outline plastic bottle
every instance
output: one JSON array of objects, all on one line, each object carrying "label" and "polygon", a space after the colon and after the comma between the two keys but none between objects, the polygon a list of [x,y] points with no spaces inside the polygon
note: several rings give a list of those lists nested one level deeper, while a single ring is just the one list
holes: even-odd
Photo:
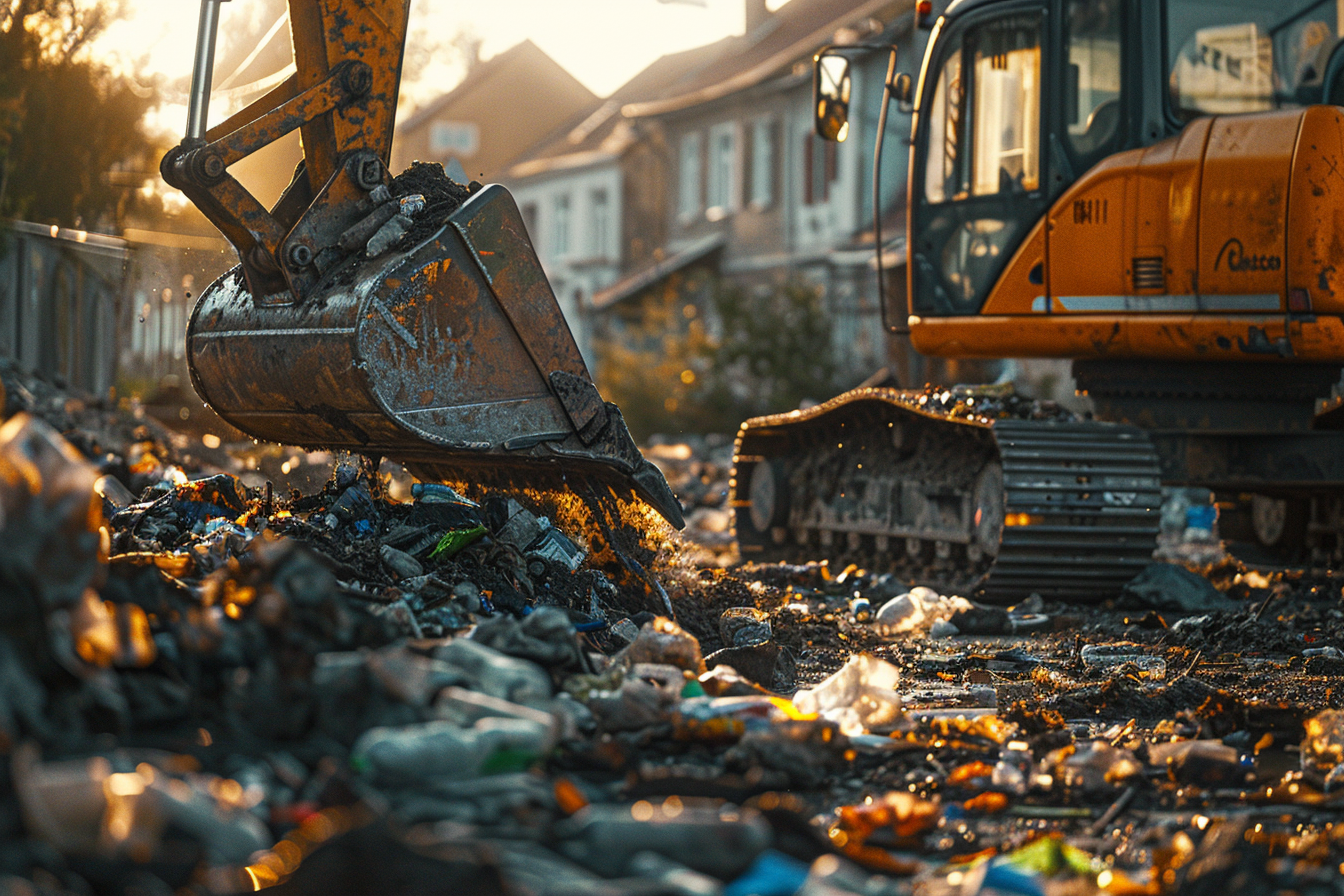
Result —
[{"label": "plastic bottle", "polygon": [[[1323,779],[1331,779],[1331,773],[1344,764],[1344,710],[1326,710],[1307,720],[1304,735],[1300,747],[1302,770],[1309,775]],[[1338,786],[1338,776],[1330,782]]]},{"label": "plastic bottle", "polygon": [[758,855],[771,845],[772,830],[759,811],[708,801],[672,796],[656,801],[642,800],[630,805],[592,804],[557,826],[557,833],[564,839],[560,850],[601,874],[616,875],[628,870],[632,857],[644,851],[656,852],[693,870],[731,880],[749,867]]},{"label": "plastic bottle", "polygon": [[[104,574],[99,531],[103,498],[93,490],[98,476],[96,469],[48,423],[21,412],[0,425],[0,506],[5,510],[0,522],[0,572],[14,591],[20,582],[48,608],[67,607],[80,599],[86,587]],[[11,616],[40,606],[10,594],[6,614]]]},{"label": "plastic bottle", "polygon": [[999,760],[994,766],[991,776],[991,783],[997,789],[1020,796],[1028,791],[1028,778],[1034,766],[1034,760],[1028,744],[1024,741],[1010,741],[1001,751]]},{"label": "plastic bottle", "polygon": [[449,721],[435,721],[406,726],[373,728],[363,734],[353,747],[351,761],[356,768],[380,784],[410,786],[437,779],[460,780],[500,771],[514,771],[531,763],[544,752],[551,739],[551,729],[537,721],[517,718],[486,717],[467,729]]},{"label": "plastic bottle", "polygon": [[1164,679],[1166,675],[1166,663],[1164,659],[1143,653],[1140,645],[1130,644],[1099,644],[1083,646],[1080,654],[1083,663],[1090,667],[1108,669],[1130,664],[1134,665],[1143,677],[1157,680]]},{"label": "plastic bottle", "polygon": [[1088,792],[1110,791],[1142,773],[1142,766],[1130,750],[1115,747],[1103,740],[1079,744],[1069,750],[1057,751],[1068,754],[1057,758],[1053,771],[1055,780],[1070,789]]},{"label": "plastic bottle", "polygon": [[553,692],[550,676],[539,666],[529,661],[512,658],[474,641],[464,638],[454,638],[434,650],[434,657],[462,669],[472,680],[472,687],[489,695],[524,704],[548,700]]},{"label": "plastic bottle", "polygon": [[680,740],[735,740],[748,731],[769,729],[783,722],[802,718],[795,705],[785,698],[763,695],[738,697],[704,697],[681,700],[673,717],[674,737]]}]

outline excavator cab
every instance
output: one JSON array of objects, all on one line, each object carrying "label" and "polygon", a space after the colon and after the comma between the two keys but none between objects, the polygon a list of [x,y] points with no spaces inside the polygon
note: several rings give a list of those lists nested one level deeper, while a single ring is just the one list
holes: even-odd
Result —
[{"label": "excavator cab", "polygon": [[[391,457],[425,478],[575,492],[596,501],[633,494],[679,528],[682,510],[660,472],[640,455],[616,407],[599,396],[545,275],[513,199],[503,187],[454,184],[438,165],[417,165],[395,178],[387,169],[410,0],[289,0],[296,72],[278,88],[211,129],[205,121],[220,0],[203,0],[186,138],[160,164],[164,179],[184,192],[238,249],[240,265],[204,290],[190,317],[186,348],[193,383],[203,400],[231,424],[259,439]],[[304,159],[278,203],[268,209],[230,175],[228,166],[296,129],[301,133]]]},{"label": "excavator cab", "polygon": [[[1306,270],[1298,283],[1283,281],[1292,242],[1310,228],[1291,229],[1288,197],[1296,174],[1305,184],[1317,134],[1327,130],[1328,112],[1303,108],[1344,92],[1344,62],[1336,3],[1304,0],[1272,4],[1249,0],[1213,3],[1196,0],[1039,0],[1027,3],[970,0],[954,3],[934,27],[920,76],[910,164],[908,307],[891,310],[890,320],[908,324],[920,352],[945,356],[1129,357],[1248,360],[1237,342],[1264,348],[1285,337],[1243,317],[1288,314],[1292,288],[1317,288]],[[1202,331],[1176,347],[1161,343],[1175,313]]]}]

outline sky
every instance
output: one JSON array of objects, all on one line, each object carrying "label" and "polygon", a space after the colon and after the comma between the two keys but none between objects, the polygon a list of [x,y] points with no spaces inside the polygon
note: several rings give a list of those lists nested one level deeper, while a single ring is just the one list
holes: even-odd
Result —
[{"label": "sky", "polygon": [[[465,30],[482,39],[481,57],[485,59],[529,38],[598,96],[607,95],[661,55],[709,43],[726,35],[742,32],[743,0],[512,0],[485,0],[473,3],[462,0],[413,0],[411,40],[418,31],[451,36]],[[191,0],[130,0],[131,17],[113,25],[101,40],[96,51],[107,60],[141,60],[139,70],[146,76],[161,74],[170,82],[190,74],[199,5]],[[232,0],[221,5],[221,32],[228,28],[231,16],[245,15],[246,0]],[[445,66],[427,70],[451,87],[451,80],[460,70]],[[780,6],[784,0],[771,0],[770,8]],[[175,107],[170,96],[164,113]],[[209,120],[219,120],[214,109]],[[412,89],[407,96],[420,96]]]}]

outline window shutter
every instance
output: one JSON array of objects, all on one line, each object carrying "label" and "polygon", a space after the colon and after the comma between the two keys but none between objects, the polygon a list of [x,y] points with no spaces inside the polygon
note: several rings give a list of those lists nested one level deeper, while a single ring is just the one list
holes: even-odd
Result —
[{"label": "window shutter", "polygon": [[804,192],[803,201],[807,206],[814,203],[814,136],[808,132],[804,137],[804,157],[803,161],[804,173]]},{"label": "window shutter", "polygon": [[824,161],[825,170],[824,175],[823,199],[828,199],[830,194],[830,185],[838,176],[838,153],[837,144],[827,141],[824,145],[825,156]]}]

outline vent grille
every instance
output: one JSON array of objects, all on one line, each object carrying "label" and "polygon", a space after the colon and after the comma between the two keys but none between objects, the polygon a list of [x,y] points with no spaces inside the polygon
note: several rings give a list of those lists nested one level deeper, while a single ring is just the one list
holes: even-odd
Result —
[{"label": "vent grille", "polygon": [[1137,291],[1150,291],[1165,292],[1165,279],[1164,258],[1160,256],[1133,257],[1133,288]]}]

